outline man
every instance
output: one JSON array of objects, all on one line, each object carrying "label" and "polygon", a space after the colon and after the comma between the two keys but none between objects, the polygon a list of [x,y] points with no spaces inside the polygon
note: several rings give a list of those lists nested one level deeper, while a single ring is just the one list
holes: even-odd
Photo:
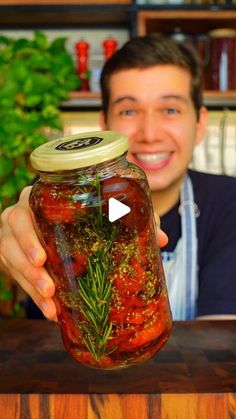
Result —
[{"label": "man", "polygon": [[[101,128],[120,131],[128,135],[130,143],[128,159],[141,167],[146,173],[152,193],[152,198],[155,212],[161,217],[161,226],[169,237],[169,242],[162,253],[172,312],[174,319],[210,318],[236,318],[236,193],[236,179],[227,177],[199,173],[187,170],[194,148],[202,139],[207,122],[207,111],[202,105],[200,65],[193,51],[167,38],[155,35],[135,38],[128,42],[106,62],[101,77],[102,97]],[[4,212],[1,245],[1,258],[3,269],[9,272],[31,296],[47,317],[53,319],[56,315],[52,298],[54,291],[53,282],[43,267],[46,256],[37,239],[32,227],[32,220],[28,205],[29,189],[25,189],[17,206]]]}]

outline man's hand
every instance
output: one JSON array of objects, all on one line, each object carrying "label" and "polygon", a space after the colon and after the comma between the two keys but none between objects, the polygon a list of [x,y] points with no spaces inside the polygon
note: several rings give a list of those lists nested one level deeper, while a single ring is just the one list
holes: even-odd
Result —
[{"label": "man's hand", "polygon": [[55,291],[55,287],[53,281],[44,267],[46,259],[46,254],[38,239],[34,228],[32,214],[29,205],[29,195],[32,187],[26,187],[22,192],[17,204],[4,210],[1,217],[2,224],[0,231],[0,264],[1,270],[5,272],[8,276],[14,278],[18,283],[31,297],[47,318],[53,320],[57,321],[56,308],[52,298]]}]

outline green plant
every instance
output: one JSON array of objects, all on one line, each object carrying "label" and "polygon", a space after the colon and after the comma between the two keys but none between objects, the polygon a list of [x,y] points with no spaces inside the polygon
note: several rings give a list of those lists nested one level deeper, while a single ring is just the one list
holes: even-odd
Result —
[{"label": "green plant", "polygon": [[[23,38],[15,39],[0,35],[0,146],[0,207],[3,209],[17,201],[19,193],[25,185],[29,184],[35,176],[29,164],[29,155],[34,148],[47,140],[46,129],[62,130],[62,126],[59,109],[61,101],[67,99],[69,92],[79,87],[80,83],[72,58],[65,48],[66,38],[58,38],[50,43],[44,33],[35,32],[32,40]],[[9,298],[9,293],[5,290],[2,279],[0,277],[0,299]]]},{"label": "green plant", "polygon": [[44,33],[35,32],[33,41],[24,38],[14,40],[3,36],[0,37],[0,139],[1,146],[0,157],[0,176],[1,184],[0,201],[3,208],[16,200],[21,189],[33,179],[34,175],[29,166],[28,158],[32,150],[47,139],[43,129],[47,128],[62,129],[59,108],[61,101],[68,98],[68,92],[77,88],[80,82],[76,74],[72,58],[65,48],[65,38],[58,38],[49,43]]}]

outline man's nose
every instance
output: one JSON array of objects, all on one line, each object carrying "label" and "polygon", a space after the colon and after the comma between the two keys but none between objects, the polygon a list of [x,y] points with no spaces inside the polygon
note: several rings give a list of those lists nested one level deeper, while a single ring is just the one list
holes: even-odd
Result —
[{"label": "man's nose", "polygon": [[161,123],[160,119],[157,114],[158,113],[151,112],[147,112],[143,117],[142,123],[143,141],[148,142],[161,141],[162,124]]}]

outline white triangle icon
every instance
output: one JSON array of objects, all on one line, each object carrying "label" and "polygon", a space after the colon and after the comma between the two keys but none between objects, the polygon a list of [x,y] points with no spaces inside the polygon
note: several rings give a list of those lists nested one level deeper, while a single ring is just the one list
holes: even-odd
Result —
[{"label": "white triangle icon", "polygon": [[110,222],[113,222],[127,214],[131,211],[130,207],[129,207],[121,202],[114,198],[110,198],[108,202],[108,217]]}]

